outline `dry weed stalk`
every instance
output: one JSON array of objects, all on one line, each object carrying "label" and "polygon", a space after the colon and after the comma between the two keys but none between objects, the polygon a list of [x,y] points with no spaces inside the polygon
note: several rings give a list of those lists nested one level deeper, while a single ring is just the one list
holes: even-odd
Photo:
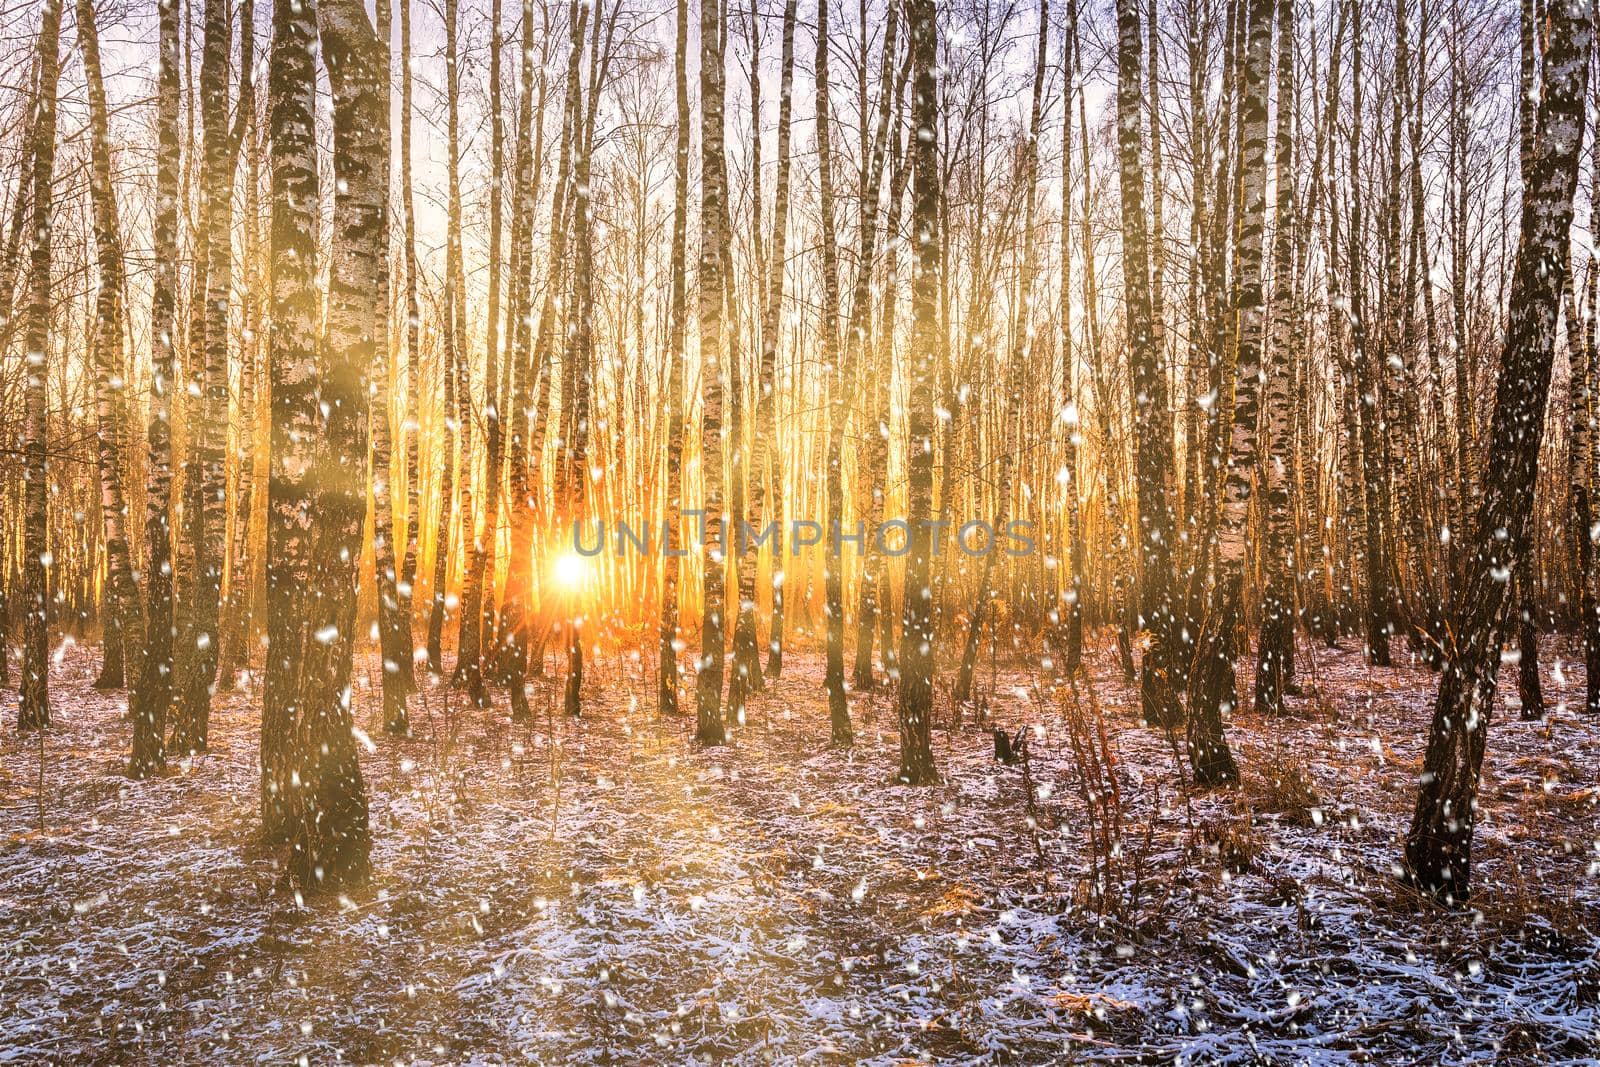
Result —
[{"label": "dry weed stalk", "polygon": [[1089,850],[1089,870],[1085,892],[1087,906],[1102,914],[1120,913],[1132,904],[1138,888],[1123,885],[1123,815],[1121,791],[1117,775],[1117,757],[1106,731],[1103,710],[1088,678],[1081,668],[1054,689],[1055,702],[1060,711],[1078,778],[1080,796],[1084,803],[1086,815],[1086,839]]}]

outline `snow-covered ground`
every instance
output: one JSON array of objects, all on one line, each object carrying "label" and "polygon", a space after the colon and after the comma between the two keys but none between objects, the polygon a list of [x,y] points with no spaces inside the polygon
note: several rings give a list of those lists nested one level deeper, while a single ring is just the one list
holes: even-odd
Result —
[{"label": "snow-covered ground", "polygon": [[1350,648],[1300,656],[1305,696],[1288,719],[1236,714],[1228,732],[1246,777],[1242,789],[1186,793],[1168,739],[1139,724],[1136,697],[1104,651],[1091,664],[1117,763],[1124,822],[1118,914],[1101,918],[1084,907],[1085,809],[1060,713],[1018,671],[980,672],[992,722],[1037,727],[1030,749],[1038,833],[1030,832],[1021,770],[994,763],[990,735],[971,724],[934,733],[944,786],[914,789],[891,785],[897,742],[890,694],[854,694],[857,746],[830,750],[818,660],[795,654],[724,750],[698,750],[690,721],[655,718],[651,664],[608,654],[591,664],[585,719],[563,720],[557,692],[539,693],[537,723],[513,727],[503,704],[479,713],[441,686],[414,699],[415,740],[383,738],[371,663],[360,674],[357,719],[376,747],[364,755],[375,839],[373,884],[353,899],[298,901],[275,855],[256,844],[258,700],[248,690],[218,696],[211,753],[158,782],[130,783],[119,774],[130,740],[121,696],[91,690],[96,653],[68,647],[52,676],[55,728],[42,738],[15,734],[15,690],[0,695],[0,1061],[541,1063],[846,1062],[1542,1063],[1595,1061],[1600,1046],[1600,723],[1581,714],[1582,667],[1554,640],[1546,648],[1547,721],[1527,724],[1502,705],[1490,735],[1470,913],[1447,914],[1417,902],[1390,874],[1410,812],[1435,680],[1418,667],[1369,672]]}]

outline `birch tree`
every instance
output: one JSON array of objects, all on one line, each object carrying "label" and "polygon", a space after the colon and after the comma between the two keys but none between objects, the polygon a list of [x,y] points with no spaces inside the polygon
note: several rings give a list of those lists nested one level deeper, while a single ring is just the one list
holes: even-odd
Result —
[{"label": "birch tree", "polygon": [[[751,527],[759,531],[768,514],[777,533],[772,546],[771,605],[766,674],[776,679],[783,667],[784,591],[783,536],[784,508],[782,465],[778,462],[777,397],[777,365],[787,266],[791,168],[791,132],[795,54],[796,0],[785,0],[783,12],[778,122],[776,134],[777,168],[770,236],[767,243],[767,271],[761,297],[760,356],[754,454],[749,494]],[[681,141],[680,161],[686,167],[688,143]],[[679,270],[682,254],[680,248],[673,254],[674,270]],[[680,123],[687,110],[686,95],[680,99]]]},{"label": "birch tree", "polygon": [[202,207],[204,217],[198,238],[205,261],[203,340],[204,366],[198,378],[191,373],[192,388],[199,386],[192,421],[189,478],[199,480],[190,499],[199,501],[198,521],[188,522],[194,541],[194,603],[187,607],[195,648],[182,650],[186,665],[180,708],[171,739],[172,748],[182,754],[207,751],[209,743],[210,701],[218,669],[226,494],[224,459],[229,396],[227,376],[233,279],[232,260],[233,189],[239,138],[229,117],[229,78],[232,38],[228,7],[224,0],[206,0],[200,86],[204,146]]},{"label": "birch tree", "polygon": [[831,743],[842,746],[854,743],[845,691],[843,659],[843,553],[841,533],[842,515],[842,439],[848,414],[846,395],[854,384],[853,345],[846,345],[847,358],[842,362],[838,334],[839,293],[830,104],[828,18],[828,0],[818,0],[816,21],[815,108],[823,292],[821,314],[822,358],[832,372],[829,384],[829,433],[827,451],[827,510],[825,520],[825,566],[826,660],[824,685],[828,695]]},{"label": "birch tree", "polygon": [[52,297],[52,212],[60,61],[59,47],[62,0],[46,0],[41,6],[37,53],[38,73],[31,126],[31,160],[29,280],[23,342],[25,366],[23,546],[24,642],[18,725],[22,732],[50,726],[48,607],[48,572],[53,562],[47,530],[48,479],[46,410]]},{"label": "birch tree", "polygon": [[[390,297],[392,286],[389,225],[392,139],[390,115],[392,98],[391,59],[392,14],[391,0],[376,0],[374,62],[379,66],[383,117],[375,132],[377,156],[373,196],[382,209],[374,223],[379,232],[374,238],[380,251],[376,262],[377,275],[371,297],[371,329],[374,358],[369,397],[369,418],[372,441],[373,547],[378,609],[379,641],[385,731],[392,734],[404,734],[408,729],[407,699],[410,686],[411,643],[408,594],[402,594],[400,563],[396,556],[394,502],[395,465],[391,411],[392,370],[394,362],[390,328]],[[409,114],[402,113],[402,123],[409,123]],[[401,0],[402,7],[409,7],[410,0]]]},{"label": "birch tree", "polygon": [[[668,361],[665,514],[663,529],[664,574],[658,649],[658,710],[665,715],[678,715],[678,653],[680,649],[678,588],[681,574],[679,559],[683,543],[682,514],[682,471],[684,440],[684,364],[686,357],[686,240],[689,190],[690,112],[687,72],[688,28],[688,0],[676,0],[677,33],[674,60],[674,79],[676,110],[676,135],[674,165],[674,200],[670,260],[669,319],[666,356]],[[752,494],[759,508],[759,493]]]},{"label": "birch tree", "polygon": [[[1171,559],[1172,527],[1166,490],[1171,483],[1172,444],[1155,412],[1166,410],[1166,381],[1154,341],[1142,146],[1142,15],[1133,0],[1119,0],[1117,7],[1117,132],[1123,248],[1123,275],[1132,389],[1136,405],[1135,436],[1140,542],[1144,588],[1141,600],[1141,625],[1152,634],[1141,668],[1141,700],[1146,721],[1174,725],[1178,718],[1172,672],[1175,615],[1171,597],[1172,572]],[[1196,729],[1191,715],[1191,738]]]},{"label": "birch tree", "polygon": [[103,669],[95,685],[104,688],[122,688],[127,673],[138,671],[143,624],[142,609],[126,532],[126,500],[122,480],[126,397],[123,334],[124,251],[111,173],[108,114],[96,17],[92,0],[79,0],[76,7],[78,40],[84,66],[90,109],[91,194],[97,269],[95,359],[96,422],[99,435],[97,454],[107,573],[107,614]]},{"label": "birch tree", "polygon": [[723,625],[725,586],[722,423],[724,390],[723,369],[725,278],[727,232],[722,220],[726,183],[724,151],[723,77],[720,44],[721,10],[719,0],[700,0],[701,59],[701,194],[698,311],[702,399],[701,444],[703,533],[701,654],[697,676],[697,741],[708,746],[725,743],[721,709],[725,645]]},{"label": "birch tree", "polygon": [[[157,150],[152,234],[154,242],[150,334],[152,377],[147,436],[149,456],[145,530],[148,605],[144,646],[138,681],[130,701],[133,730],[132,754],[127,774],[137,779],[159,774],[164,768],[166,718],[171,699],[174,619],[170,511],[172,468],[171,391],[176,382],[174,323],[177,222],[179,73],[177,4],[162,4],[158,12],[158,66],[156,96]],[[264,813],[267,778],[263,773]],[[263,746],[263,769],[268,754]]]},{"label": "birch tree", "polygon": [[1276,196],[1272,248],[1272,292],[1269,342],[1265,370],[1265,422],[1268,438],[1268,455],[1261,471],[1264,494],[1266,535],[1264,557],[1268,578],[1262,601],[1257,661],[1255,704],[1260,711],[1283,712],[1285,695],[1293,683],[1294,602],[1291,515],[1289,493],[1291,430],[1290,389],[1297,328],[1293,273],[1295,266],[1293,230],[1296,213],[1295,178],[1293,169],[1294,15],[1292,2],[1278,3],[1277,109],[1274,150]]}]

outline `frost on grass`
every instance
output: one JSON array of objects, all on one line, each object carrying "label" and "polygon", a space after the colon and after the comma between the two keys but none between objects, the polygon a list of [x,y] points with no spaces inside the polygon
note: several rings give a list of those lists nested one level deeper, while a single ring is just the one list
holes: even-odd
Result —
[{"label": "frost on grass", "polygon": [[6,732],[0,742],[0,1004],[0,1059],[321,1062],[993,1062],[1405,1062],[1574,1061],[1597,1054],[1600,906],[1597,724],[1578,713],[1582,667],[1553,669],[1550,720],[1528,724],[1502,712],[1491,730],[1471,915],[1449,915],[1415,901],[1389,873],[1409,814],[1434,682],[1422,669],[1367,673],[1355,653],[1318,651],[1289,719],[1236,714],[1229,730],[1246,777],[1241,789],[1184,794],[1167,740],[1138,724],[1138,695],[1121,685],[1111,651],[1092,658],[1123,795],[1122,907],[1109,917],[1085,909],[1085,815],[1066,731],[1018,672],[981,680],[991,722],[1030,733],[1031,816],[1020,769],[995,765],[985,730],[935,731],[944,786],[918,790],[888,785],[896,748],[892,694],[853,694],[857,746],[829,750],[819,663],[796,656],[726,749],[697,750],[690,719],[659,722],[651,713],[654,673],[627,656],[603,658],[581,722],[562,718],[557,694],[536,692],[536,722],[513,727],[502,706],[481,713],[444,688],[426,688],[414,703],[415,738],[383,738],[376,659],[362,666],[353,695],[373,813],[375,881],[353,897],[299,901],[277,855],[257,842],[257,695],[219,695],[211,752],[148,784],[119,776],[129,737],[121,696],[92,690],[93,653],[69,648],[52,677],[57,726],[43,741]]}]

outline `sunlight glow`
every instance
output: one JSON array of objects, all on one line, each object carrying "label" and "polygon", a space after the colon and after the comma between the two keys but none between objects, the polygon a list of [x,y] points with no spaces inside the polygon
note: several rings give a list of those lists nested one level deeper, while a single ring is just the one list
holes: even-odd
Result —
[{"label": "sunlight glow", "polygon": [[554,584],[563,591],[569,593],[581,591],[591,568],[588,560],[570,551],[557,556],[552,564],[551,574]]}]

